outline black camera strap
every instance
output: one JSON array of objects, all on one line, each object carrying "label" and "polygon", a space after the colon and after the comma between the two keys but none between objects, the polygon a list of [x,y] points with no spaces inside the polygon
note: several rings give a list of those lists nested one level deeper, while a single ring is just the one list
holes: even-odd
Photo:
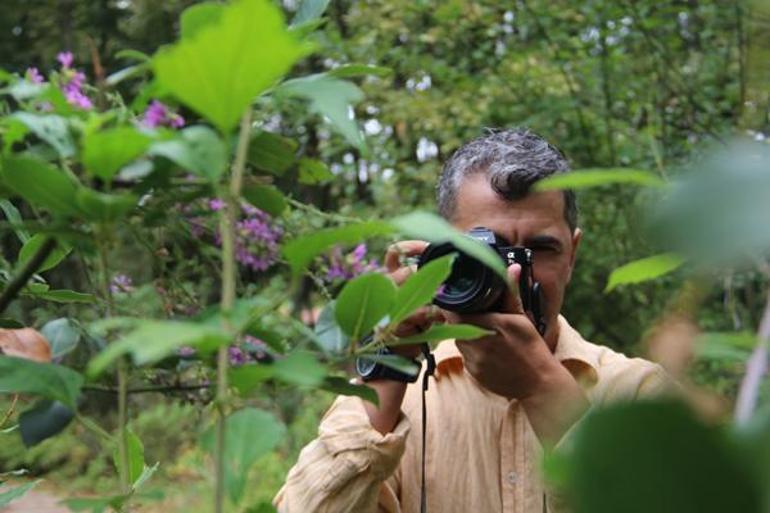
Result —
[{"label": "black camera strap", "polygon": [[426,393],[428,388],[429,378],[434,375],[436,368],[436,363],[434,355],[430,351],[430,347],[426,342],[421,349],[426,361],[426,369],[423,375],[422,384],[422,418],[421,422],[422,426],[421,467],[421,498],[420,513],[427,513],[426,480],[426,444],[427,418]]}]

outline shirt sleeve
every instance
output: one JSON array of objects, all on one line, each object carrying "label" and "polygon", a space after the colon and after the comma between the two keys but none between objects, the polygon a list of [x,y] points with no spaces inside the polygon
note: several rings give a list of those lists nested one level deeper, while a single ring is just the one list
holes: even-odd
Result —
[{"label": "shirt sleeve", "polygon": [[405,449],[407,435],[410,428],[408,419],[403,415],[392,432],[383,435],[372,427],[360,398],[340,396],[325,415],[319,427],[318,436],[301,451],[298,461],[289,472],[285,483],[274,499],[274,503],[279,513],[401,513],[396,492],[393,488],[393,480],[387,481],[397,468]]}]

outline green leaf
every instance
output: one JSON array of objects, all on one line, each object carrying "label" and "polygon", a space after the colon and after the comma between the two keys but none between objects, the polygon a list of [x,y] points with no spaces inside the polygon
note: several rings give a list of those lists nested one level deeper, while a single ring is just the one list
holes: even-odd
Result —
[{"label": "green leaf", "polygon": [[26,137],[29,132],[29,128],[24,123],[17,119],[12,117],[8,117],[0,119],[0,123],[5,126],[5,130],[3,133],[3,153],[7,154],[11,152],[15,144],[22,141]]},{"label": "green leaf", "polygon": [[354,340],[359,340],[371,331],[374,327],[389,311],[396,295],[396,287],[390,279],[382,274],[376,273],[368,273],[357,277],[346,283],[336,300],[335,317],[342,330]]},{"label": "green leaf", "polygon": [[220,18],[173,45],[159,50],[153,61],[157,82],[183,103],[206,118],[224,134],[231,132],[254,99],[288,71],[297,59],[307,52],[308,48],[296,40],[294,35],[286,30],[280,9],[267,0],[236,0],[223,9]]},{"label": "green leaf", "polygon": [[23,112],[16,112],[11,116],[23,123],[38,137],[53,147],[61,158],[67,158],[75,155],[75,146],[66,119],[60,116],[50,114],[46,115]]},{"label": "green leaf", "polygon": [[507,271],[500,257],[486,245],[456,230],[448,223],[437,215],[424,212],[415,212],[394,218],[392,223],[398,231],[411,238],[436,243],[450,242],[457,248],[468,255],[475,258],[497,273],[507,283]]},{"label": "green leaf", "polygon": [[365,385],[356,385],[349,382],[347,378],[336,376],[327,376],[320,385],[321,389],[337,394],[351,396],[356,396],[368,401],[377,406],[379,402],[377,394],[375,390]]},{"label": "green leaf", "polygon": [[276,89],[276,93],[304,98],[310,101],[310,108],[330,121],[332,126],[353,146],[363,149],[364,141],[354,116],[353,105],[363,99],[363,93],[355,84],[323,74],[318,74],[286,81]]},{"label": "green leaf", "polygon": [[276,378],[287,383],[307,387],[313,387],[319,385],[323,380],[326,375],[326,368],[314,357],[312,353],[305,351],[295,350],[285,357],[278,360],[272,364],[273,368],[273,373]]},{"label": "green leaf", "polygon": [[[225,425],[225,486],[232,503],[237,504],[242,498],[249,470],[258,459],[272,450],[284,437],[286,433],[286,427],[270,413],[256,408],[244,408],[227,417]],[[213,454],[215,446],[215,430],[213,426],[202,436],[201,443],[204,449]]]},{"label": "green leaf", "polygon": [[24,223],[20,213],[18,210],[9,200],[4,199],[0,201],[0,207],[14,230],[15,233],[22,244],[26,243],[30,238],[30,234],[24,227]]},{"label": "green leaf", "polygon": [[[23,245],[18,256],[16,265],[19,267],[25,265],[33,256],[50,236],[42,234],[36,234]],[[37,272],[42,272],[57,266],[70,252],[72,248],[62,247],[59,243],[57,245],[37,270]]]},{"label": "green leaf", "polygon": [[48,322],[39,330],[49,343],[51,351],[51,355],[52,359],[57,359],[69,353],[75,349],[80,341],[81,337],[81,331],[69,318],[59,318]]},{"label": "green leaf", "polygon": [[665,253],[637,260],[624,265],[612,271],[604,292],[609,292],[619,285],[638,283],[654,279],[674,271],[680,267],[685,261],[677,255],[670,253]]},{"label": "green leaf", "polygon": [[319,160],[302,157],[299,162],[299,182],[303,184],[312,185],[326,182],[333,179],[334,176],[326,165]]},{"label": "green leaf", "polygon": [[399,338],[398,342],[392,345],[401,345],[412,344],[420,342],[439,342],[447,340],[472,340],[487,335],[493,334],[494,332],[479,327],[474,325],[462,324],[449,324],[447,325],[433,325],[425,332],[412,336]]},{"label": "green leaf", "polygon": [[216,183],[226,168],[228,160],[227,149],[224,142],[217,133],[207,127],[198,125],[189,127],[179,132],[179,136],[174,139],[153,144],[148,154],[167,158],[182,168]]},{"label": "green leaf", "polygon": [[58,401],[42,400],[35,404],[32,408],[25,411],[19,416],[19,429],[23,443],[27,447],[31,447],[59,433],[67,427],[75,415],[73,410]]},{"label": "green leaf", "polygon": [[136,365],[144,365],[154,363],[174,354],[181,346],[190,346],[195,348],[201,353],[210,352],[227,343],[231,340],[227,334],[214,326],[189,322],[174,321],[140,320],[132,320],[135,325],[133,329],[93,358],[88,366],[87,375],[94,377],[100,374],[119,357],[127,354],[131,355]]},{"label": "green leaf", "polygon": [[593,169],[577,170],[567,173],[554,174],[536,183],[534,187],[536,191],[568,189],[578,189],[615,184],[631,184],[659,188],[667,185],[662,179],[648,171],[618,168],[619,169]]},{"label": "green leaf", "polygon": [[84,136],[83,149],[83,162],[87,171],[91,174],[110,182],[121,168],[144,153],[151,143],[151,138],[132,127],[124,126],[98,132],[88,133]]},{"label": "green leaf", "polygon": [[331,301],[324,306],[314,327],[318,342],[323,350],[332,354],[340,354],[347,350],[350,346],[350,338],[344,333],[335,319],[335,315],[336,301]]},{"label": "green leaf", "polygon": [[292,273],[296,278],[314,258],[335,244],[350,244],[358,242],[367,237],[389,234],[394,231],[392,226],[382,221],[369,221],[347,225],[342,227],[320,230],[301,236],[286,243],[283,247],[283,254],[291,266]]},{"label": "green leaf", "polygon": [[291,26],[297,26],[321,17],[323,13],[326,9],[329,3],[329,0],[302,0],[300,6],[291,22]]},{"label": "green leaf", "polygon": [[116,52],[115,54],[115,58],[123,60],[131,60],[139,62],[149,62],[151,59],[151,57],[145,53],[134,49],[124,49]]},{"label": "green leaf", "polygon": [[376,354],[366,354],[359,357],[376,362],[404,373],[413,376],[419,373],[420,367],[411,360],[396,354],[388,354],[384,355]]},{"label": "green leaf", "polygon": [[204,2],[189,7],[182,12],[180,19],[180,31],[182,39],[188,39],[193,37],[202,29],[219,23],[225,10],[225,6],[219,3],[213,2]]},{"label": "green leaf", "polygon": [[54,213],[66,215],[77,215],[78,211],[75,202],[75,195],[79,185],[61,171],[46,163],[33,157],[10,156],[3,159],[3,166],[2,173],[5,184],[26,200],[36,206],[47,209]]},{"label": "green leaf", "polygon": [[149,63],[142,63],[140,64],[132,65],[112,73],[105,78],[105,82],[108,86],[113,87],[130,78],[140,75],[149,71],[150,67]]},{"label": "green leaf", "polygon": [[87,511],[91,513],[104,513],[109,508],[115,511],[120,511],[128,498],[128,495],[113,495],[113,496],[78,498],[74,498],[62,500],[61,503],[71,510],[77,512]]},{"label": "green leaf", "polygon": [[16,487],[6,491],[0,492],[0,508],[4,508],[8,505],[13,501],[23,496],[40,482],[40,480],[35,481],[31,482]]},{"label": "green leaf", "polygon": [[736,444],[726,436],[725,431],[705,424],[683,405],[669,402],[640,402],[612,406],[583,418],[573,440],[574,449],[569,456],[567,493],[570,498],[571,509],[576,513],[710,513],[762,511],[759,482],[752,473],[748,458],[741,457]]},{"label": "green leaf", "polygon": [[244,199],[254,206],[275,217],[280,216],[287,207],[287,201],[283,194],[276,188],[272,186],[257,184],[249,184],[243,188],[242,195]]},{"label": "green leaf", "polygon": [[454,255],[450,254],[431,261],[412,275],[399,287],[390,312],[390,322],[395,325],[399,323],[420,307],[431,302],[438,288],[449,276],[451,272]]},{"label": "green leaf", "polygon": [[362,64],[346,64],[333,69],[327,72],[327,75],[338,78],[349,78],[363,76],[371,76],[384,77],[392,74],[393,69],[386,67]]},{"label": "green leaf", "polygon": [[257,363],[253,365],[244,365],[232,368],[228,372],[228,379],[232,386],[242,395],[247,395],[257,388],[260,384],[273,378],[274,376],[274,365]]},{"label": "green leaf", "polygon": [[248,162],[259,169],[280,176],[284,174],[294,162],[296,158],[295,156],[298,146],[297,142],[291,139],[266,131],[261,131],[251,139],[248,150]]},{"label": "green leaf", "polygon": [[84,293],[63,289],[59,289],[55,290],[43,290],[36,292],[28,292],[38,298],[59,303],[91,303],[95,302],[95,298],[92,294]]},{"label": "green leaf", "polygon": [[697,358],[701,359],[721,361],[727,361],[746,362],[755,346],[757,342],[757,338],[756,334],[749,332],[709,332],[702,333],[696,338],[695,351]]},{"label": "green leaf", "polygon": [[83,187],[77,190],[75,200],[77,206],[85,219],[90,221],[103,223],[108,222],[113,222],[124,217],[136,207],[139,198],[132,194],[108,194],[99,192],[88,188]]},{"label": "green leaf", "polygon": [[[128,471],[128,482],[133,483],[139,479],[145,469],[144,448],[142,443],[138,436],[129,429],[127,429],[127,447]],[[119,447],[120,440],[118,435],[115,439],[115,443],[113,449],[113,462],[118,472],[122,474],[122,469],[120,464]]]},{"label": "green leaf", "polygon": [[84,378],[77,372],[66,367],[47,363],[40,363],[25,359],[0,355],[0,393],[28,393],[59,401],[72,409],[76,409],[76,402]]}]

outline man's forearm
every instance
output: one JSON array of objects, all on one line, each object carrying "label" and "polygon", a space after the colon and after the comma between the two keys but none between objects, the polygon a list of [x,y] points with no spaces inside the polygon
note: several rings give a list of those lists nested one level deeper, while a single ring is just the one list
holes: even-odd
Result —
[{"label": "man's forearm", "polygon": [[544,446],[556,444],[576,421],[580,419],[588,409],[590,405],[582,389],[569,372],[560,364],[543,377],[543,382],[533,394],[521,401],[532,427],[541,442]]},{"label": "man's forearm", "polygon": [[401,413],[401,407],[404,397],[407,385],[406,383],[384,379],[369,382],[366,384],[376,391],[379,399],[379,406],[374,405],[368,401],[364,401],[364,406],[370,420],[372,426],[383,435],[392,431],[398,423]]}]

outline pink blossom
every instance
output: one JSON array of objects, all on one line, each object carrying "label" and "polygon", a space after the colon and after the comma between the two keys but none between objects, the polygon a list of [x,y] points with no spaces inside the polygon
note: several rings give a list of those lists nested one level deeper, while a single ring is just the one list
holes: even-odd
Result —
[{"label": "pink blossom", "polygon": [[70,69],[74,61],[74,57],[71,51],[65,51],[57,54],[57,59],[58,61],[64,69]]},{"label": "pink blossom", "polygon": [[166,126],[174,128],[180,128],[184,126],[185,122],[184,118],[180,115],[171,111],[165,104],[157,100],[153,100],[144,112],[142,123],[146,126],[151,128],[155,128],[159,126]]},{"label": "pink blossom", "polygon": [[39,84],[44,82],[44,78],[36,67],[31,67],[26,70],[25,76],[31,83]]}]

